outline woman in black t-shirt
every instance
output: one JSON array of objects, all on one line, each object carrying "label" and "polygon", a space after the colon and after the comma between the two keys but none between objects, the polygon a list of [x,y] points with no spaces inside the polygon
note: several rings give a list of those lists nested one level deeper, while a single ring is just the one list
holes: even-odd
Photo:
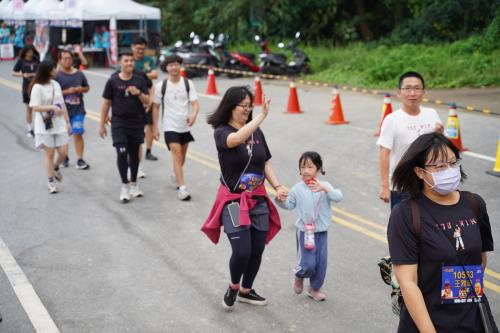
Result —
[{"label": "woman in black t-shirt", "polygon": [[280,229],[279,217],[276,209],[268,197],[263,184],[266,179],[281,198],[287,194],[280,184],[270,163],[271,155],[263,133],[259,127],[269,113],[269,101],[264,99],[262,111],[252,119],[253,103],[253,96],[247,87],[233,87],[228,89],[216,111],[208,117],[208,123],[213,126],[215,139],[221,171],[219,191],[211,215],[202,229],[210,235],[210,230],[219,230],[222,225],[232,247],[232,254],[229,262],[231,281],[223,299],[223,307],[231,310],[237,297],[240,302],[256,305],[267,305],[267,300],[252,289],[253,282],[259,270],[263,251],[266,245]]},{"label": "woman in black t-shirt", "polygon": [[22,91],[23,103],[26,104],[26,115],[27,131],[27,135],[34,138],[34,134],[32,124],[32,110],[29,106],[30,96],[28,91],[29,85],[36,73],[39,65],[39,55],[35,48],[31,45],[27,45],[21,50],[19,58],[14,67],[12,71],[12,76],[23,77],[22,87]]},{"label": "woman in black t-shirt", "polygon": [[[461,169],[459,151],[444,135],[435,132],[422,135],[413,142],[395,169],[392,181],[397,191],[409,193],[411,198],[403,201],[392,209],[388,227],[388,236],[389,248],[396,275],[402,292],[404,303],[401,310],[398,332],[443,332],[464,333],[485,332],[479,307],[484,305],[485,311],[492,321],[492,332],[498,332],[492,316],[484,290],[483,278],[487,260],[487,251],[493,251],[493,242],[490,224],[485,203],[479,195],[457,190],[459,184],[466,176]],[[419,223],[413,221],[412,212],[420,213]],[[412,211],[412,202],[416,202],[416,206]]]}]

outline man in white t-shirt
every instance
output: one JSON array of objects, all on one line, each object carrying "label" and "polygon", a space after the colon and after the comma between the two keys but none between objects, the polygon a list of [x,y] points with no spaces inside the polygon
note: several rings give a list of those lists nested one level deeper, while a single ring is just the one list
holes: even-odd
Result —
[{"label": "man in white t-shirt", "polygon": [[381,133],[377,143],[380,148],[380,166],[381,186],[379,197],[382,201],[391,203],[391,209],[404,198],[404,194],[399,194],[390,187],[391,178],[394,171],[401,158],[413,141],[420,135],[434,131],[443,132],[443,125],[436,111],[430,108],[425,108],[420,106],[425,92],[425,85],[423,77],[418,72],[406,72],[399,79],[399,86],[396,94],[401,98],[403,107],[390,114],[384,120],[381,129]]},{"label": "man in white t-shirt", "polygon": [[186,158],[189,142],[194,141],[194,139],[190,132],[191,126],[195,123],[199,110],[199,104],[195,88],[191,81],[180,76],[180,69],[183,59],[176,55],[172,55],[165,59],[166,68],[169,75],[169,78],[157,84],[153,101],[153,131],[155,139],[159,140],[158,120],[160,117],[160,106],[161,108],[161,117],[166,145],[171,152],[174,172],[171,176],[172,181],[175,181],[178,187],[178,199],[184,201],[190,200],[190,195],[184,181],[183,167]]}]

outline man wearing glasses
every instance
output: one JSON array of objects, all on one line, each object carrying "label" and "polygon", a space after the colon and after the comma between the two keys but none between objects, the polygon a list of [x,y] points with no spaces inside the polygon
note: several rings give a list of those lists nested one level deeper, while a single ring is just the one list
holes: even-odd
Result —
[{"label": "man wearing glasses", "polygon": [[380,168],[381,186],[379,194],[379,198],[386,203],[390,202],[392,208],[403,199],[405,194],[399,194],[390,187],[391,180],[394,169],[409,146],[420,135],[434,131],[442,133],[444,128],[440,119],[436,111],[431,108],[425,108],[420,106],[425,92],[425,83],[423,78],[418,72],[405,72],[399,79],[399,83],[397,94],[401,99],[402,103],[402,107],[386,117],[383,122],[380,136],[376,144],[380,147]]},{"label": "man wearing glasses", "polygon": [[[83,135],[85,131],[84,126],[84,121],[86,112],[83,99],[83,95],[89,91],[89,84],[84,74],[73,66],[73,54],[68,50],[62,50],[59,54],[59,71],[57,72],[56,79],[61,86],[64,99],[69,115],[72,129],[73,138],[77,159],[75,167],[81,170],[88,170],[90,167],[83,158],[84,150],[84,142]],[[70,161],[67,156],[63,164],[67,168]]]},{"label": "man wearing glasses", "polygon": [[191,197],[185,184],[183,170],[189,143],[195,140],[189,131],[195,122],[199,111],[199,104],[195,88],[191,81],[180,76],[180,70],[183,59],[176,55],[172,55],[165,59],[166,69],[169,75],[168,79],[158,83],[156,87],[153,102],[153,128],[155,140],[159,139],[158,121],[160,113],[160,104],[161,106],[161,117],[166,145],[172,154],[173,172],[170,176],[172,182],[176,184],[178,191],[177,196],[179,200],[184,201],[190,200]]},{"label": "man wearing glasses", "polygon": [[[135,63],[135,70],[139,72],[144,73],[152,88],[152,80],[158,79],[158,72],[154,69],[156,68],[155,61],[150,57],[145,55],[145,51],[147,46],[147,40],[143,37],[139,36],[134,41],[131,47]],[[145,130],[146,152],[145,157],[147,160],[156,161],[158,158],[151,153],[153,139],[152,118],[152,114],[150,109],[151,105],[150,104],[146,106],[146,121]],[[153,96],[153,92],[151,88],[148,95]],[[143,174],[142,170],[138,173]]]}]

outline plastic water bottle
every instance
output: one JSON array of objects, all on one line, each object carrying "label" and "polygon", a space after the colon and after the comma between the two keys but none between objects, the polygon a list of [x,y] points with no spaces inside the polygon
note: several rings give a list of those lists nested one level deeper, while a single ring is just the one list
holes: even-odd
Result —
[{"label": "plastic water bottle", "polygon": [[310,223],[308,223],[304,225],[304,248],[307,250],[314,250],[315,248],[315,243],[314,234],[315,228],[314,224]]}]

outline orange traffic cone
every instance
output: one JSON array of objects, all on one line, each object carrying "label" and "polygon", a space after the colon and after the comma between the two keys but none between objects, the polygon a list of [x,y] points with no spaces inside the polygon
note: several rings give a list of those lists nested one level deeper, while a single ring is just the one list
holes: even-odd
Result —
[{"label": "orange traffic cone", "polygon": [[180,72],[180,76],[183,77],[188,78],[187,72],[185,68],[186,67],[181,67]]},{"label": "orange traffic cone", "polygon": [[263,101],[262,100],[263,94],[261,81],[258,75],[255,78],[255,86],[254,103],[253,101],[254,106],[261,106]]},{"label": "orange traffic cone", "polygon": [[333,97],[332,100],[332,106],[329,119],[326,123],[329,124],[333,125],[346,124],[350,122],[346,121],[345,121],[339,94],[337,88],[334,88],[332,92]]},{"label": "orange traffic cone", "polygon": [[455,146],[459,151],[465,151],[469,149],[462,147],[460,128],[458,117],[456,111],[456,106],[453,102],[450,106],[449,113],[446,125],[445,131],[448,138]]},{"label": "orange traffic cone", "polygon": [[290,90],[288,102],[287,109],[285,113],[292,114],[303,113],[300,109],[300,107],[298,97],[296,86],[294,82],[290,82]]},{"label": "orange traffic cone", "polygon": [[392,109],[391,98],[390,94],[386,94],[384,98],[384,103],[381,116],[381,120],[380,118],[378,129],[374,135],[378,137],[380,134],[381,128],[383,121],[388,114],[392,113]]},{"label": "orange traffic cone", "polygon": [[214,71],[211,69],[209,69],[208,72],[208,83],[206,93],[208,95],[218,95],[215,79]]}]

